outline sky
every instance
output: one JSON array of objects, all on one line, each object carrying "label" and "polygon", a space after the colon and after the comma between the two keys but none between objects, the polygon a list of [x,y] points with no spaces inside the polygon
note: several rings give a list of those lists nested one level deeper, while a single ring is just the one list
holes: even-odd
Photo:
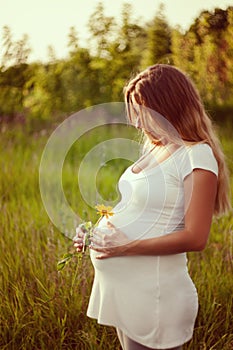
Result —
[{"label": "sky", "polygon": [[[10,27],[13,35],[13,40],[19,40],[25,33],[29,35],[29,41],[32,51],[30,57],[30,61],[44,61],[48,60],[48,46],[52,45],[58,59],[66,56],[68,51],[67,47],[69,28],[73,25],[77,30],[81,46],[85,47],[88,42],[88,38],[87,23],[99,0],[39,0],[35,1],[29,0],[0,0],[0,46],[2,43],[2,28],[6,25]],[[212,10],[217,7],[225,9],[229,6],[233,6],[233,0],[148,0],[102,0],[105,10],[105,14],[115,17],[117,21],[121,15],[122,4],[126,2],[132,4],[133,10],[132,17],[138,19],[137,23],[143,24],[152,19],[155,15],[161,1],[165,6],[165,14],[169,24],[173,26],[180,25],[184,30],[188,28],[195,18],[199,15],[202,10]]]}]

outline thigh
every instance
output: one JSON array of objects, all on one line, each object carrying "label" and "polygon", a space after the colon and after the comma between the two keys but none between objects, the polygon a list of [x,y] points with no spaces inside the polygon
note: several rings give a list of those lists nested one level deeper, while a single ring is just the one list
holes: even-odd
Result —
[{"label": "thigh", "polygon": [[[134,341],[125,335],[121,330],[117,328],[117,334],[123,350],[158,350],[160,349],[155,349],[149,348],[141,344]],[[165,349],[163,350],[182,350],[182,346],[178,347]]]},{"label": "thigh", "polygon": [[145,346],[141,344],[134,341],[125,335],[123,337],[123,350],[152,350],[152,349]]},{"label": "thigh", "polygon": [[124,349],[124,336],[122,331],[118,328],[116,328],[118,338],[120,342],[122,349]]},{"label": "thigh", "polygon": [[[160,349],[150,348],[149,348],[139,343],[138,343],[127,337],[126,341],[125,339],[124,341],[125,347],[124,345],[123,350],[158,350]],[[165,350],[182,350],[182,347],[174,347],[176,348],[162,349]]]}]

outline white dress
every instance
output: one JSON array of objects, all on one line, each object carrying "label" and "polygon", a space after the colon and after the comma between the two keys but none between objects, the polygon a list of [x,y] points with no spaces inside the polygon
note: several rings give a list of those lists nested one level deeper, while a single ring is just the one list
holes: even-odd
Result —
[{"label": "white dress", "polygon": [[[189,275],[187,267],[186,253],[161,256],[134,256],[116,257],[100,260],[94,258],[98,253],[92,250],[91,258],[95,271],[95,275],[87,313],[89,317],[97,319],[100,324],[109,325],[119,328],[131,339],[148,347],[164,349],[178,346],[188,341],[192,337],[194,325],[198,309],[198,299],[196,289]],[[121,200],[114,209],[114,216],[109,220],[131,239],[145,239],[165,235],[184,228],[184,190],[183,186],[184,178],[196,168],[208,170],[218,175],[218,168],[216,160],[209,145],[205,144],[197,144],[190,146],[182,146],[168,158],[160,163],[144,170],[137,174],[132,171],[132,165],[124,172],[119,181],[119,190],[121,194]],[[100,221],[99,227],[106,227],[106,219]]]}]

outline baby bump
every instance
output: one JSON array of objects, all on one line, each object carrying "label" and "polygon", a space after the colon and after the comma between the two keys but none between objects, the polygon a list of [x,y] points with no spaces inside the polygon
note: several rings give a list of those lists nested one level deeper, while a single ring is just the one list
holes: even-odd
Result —
[{"label": "baby bump", "polygon": [[144,239],[153,238],[151,237],[161,236],[164,232],[164,225],[160,225],[156,220],[156,216],[153,212],[146,216],[144,215],[137,215],[129,210],[122,215],[122,213],[117,213],[112,217],[108,220],[104,218],[99,224],[97,228],[104,229],[108,228],[107,221],[110,221],[114,226],[125,234],[130,240]]},{"label": "baby bump", "polygon": [[151,293],[157,283],[156,282],[158,277],[157,274],[157,265],[158,257],[146,256],[128,256],[115,257],[104,259],[99,259],[95,258],[101,253],[91,250],[91,260],[95,270],[96,274],[100,280],[112,285],[119,284],[126,285],[131,287],[133,293],[135,289],[139,290],[143,290],[147,293]]}]

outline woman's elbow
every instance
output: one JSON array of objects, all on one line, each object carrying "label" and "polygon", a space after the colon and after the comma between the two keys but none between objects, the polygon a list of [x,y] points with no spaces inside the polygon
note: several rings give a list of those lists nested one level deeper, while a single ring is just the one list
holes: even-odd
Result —
[{"label": "woman's elbow", "polygon": [[204,250],[207,244],[209,233],[210,232],[199,232],[193,233],[189,232],[188,247],[188,251],[195,251],[199,252]]},{"label": "woman's elbow", "polygon": [[200,243],[195,245],[197,246],[195,246],[193,251],[199,252],[204,250],[206,246],[206,243],[208,242],[204,242]]}]

